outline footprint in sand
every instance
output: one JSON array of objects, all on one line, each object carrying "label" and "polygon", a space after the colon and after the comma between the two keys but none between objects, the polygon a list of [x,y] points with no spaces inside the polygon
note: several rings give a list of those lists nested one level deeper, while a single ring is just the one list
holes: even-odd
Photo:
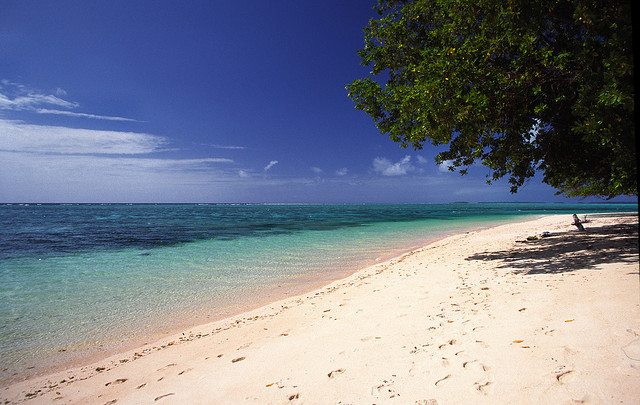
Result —
[{"label": "footprint in sand", "polygon": [[328,377],[331,379],[336,377],[337,375],[342,374],[345,372],[345,369],[341,369],[343,368],[335,370],[334,370],[328,373]]},{"label": "footprint in sand", "polygon": [[157,371],[159,371],[163,370],[167,368],[176,366],[176,363],[171,363],[167,365],[158,369]]},{"label": "footprint in sand", "polygon": [[106,383],[105,386],[120,384],[125,382],[129,379],[125,378],[120,378],[113,381]]},{"label": "footprint in sand", "polygon": [[190,368],[186,369],[178,373],[179,376],[184,374],[192,370],[193,370],[193,368]]},{"label": "footprint in sand", "polygon": [[479,362],[478,360],[471,360],[473,361],[468,361],[463,363],[463,368],[469,370],[476,370],[484,372],[488,372],[491,371],[491,367]]},{"label": "footprint in sand", "polygon": [[482,393],[486,395],[490,393],[492,389],[493,382],[489,381],[486,382],[481,384],[480,383],[476,383],[476,389]]},{"label": "footprint in sand", "polygon": [[568,370],[556,375],[556,379],[559,383],[564,384],[568,382],[573,378],[575,374],[574,370]]},{"label": "footprint in sand", "polygon": [[452,376],[453,375],[449,374],[444,377],[438,380],[434,383],[435,386],[439,386],[440,385],[445,381],[452,377]]},{"label": "footprint in sand", "polygon": [[491,372],[490,374],[491,368],[477,360],[471,360],[463,363],[462,365],[466,373],[472,373],[479,379],[474,384],[475,388],[480,392],[484,394],[488,394],[492,388],[493,382],[493,378]]},{"label": "footprint in sand", "polygon": [[462,365],[464,369],[470,369],[476,367],[480,367],[481,365],[481,363],[476,360],[473,360],[469,361],[465,361]]},{"label": "footprint in sand", "polygon": [[489,348],[489,346],[486,342],[479,340],[474,341],[482,347],[485,348]]},{"label": "footprint in sand", "polygon": [[[249,343],[246,343],[238,347],[236,350],[237,351],[248,348],[249,347],[252,345],[252,342],[247,342]],[[285,335],[286,337],[286,334]]]},{"label": "footprint in sand", "polygon": [[[631,341],[621,348],[624,354],[631,360],[636,361],[640,361],[640,339],[636,338]],[[634,330],[628,329],[627,331],[634,334],[635,336],[639,335]]]},{"label": "footprint in sand", "polygon": [[450,339],[447,343],[439,345],[438,348],[441,350],[450,346],[456,345],[457,343],[458,342],[454,339]]},{"label": "footprint in sand", "polygon": [[378,396],[378,397],[382,396],[388,398],[394,398],[398,395],[393,387],[394,383],[393,381],[384,380],[381,384],[372,388],[372,395]]},{"label": "footprint in sand", "polygon": [[166,397],[171,396],[176,394],[174,393],[166,393],[168,394],[161,395],[155,398],[153,402],[158,401]]}]

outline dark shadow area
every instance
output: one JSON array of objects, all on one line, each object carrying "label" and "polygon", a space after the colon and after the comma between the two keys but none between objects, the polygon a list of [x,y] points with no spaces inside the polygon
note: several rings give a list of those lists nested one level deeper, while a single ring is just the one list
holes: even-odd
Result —
[{"label": "dark shadow area", "polygon": [[[501,261],[497,268],[511,268],[517,274],[553,274],[569,272],[581,269],[592,269],[599,265],[618,262],[629,263],[639,263],[639,255],[638,226],[637,222],[613,225],[598,225],[590,222],[584,224],[587,232],[571,231],[554,233],[547,237],[533,241],[519,242],[513,249],[481,253],[470,256],[466,260]],[[588,218],[597,218],[597,215],[588,215]],[[635,214],[629,216],[635,218]]]}]

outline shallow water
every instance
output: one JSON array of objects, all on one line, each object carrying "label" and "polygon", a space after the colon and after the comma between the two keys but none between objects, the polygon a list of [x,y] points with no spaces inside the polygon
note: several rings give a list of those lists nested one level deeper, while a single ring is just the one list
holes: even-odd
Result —
[{"label": "shallow water", "polygon": [[146,205],[109,204],[105,205],[0,205],[0,379],[6,381],[100,352],[108,352],[124,342],[136,341],[229,315],[235,310],[260,304],[269,297],[345,276],[358,269],[447,234],[543,214],[637,211],[636,204],[472,204],[394,205]]}]

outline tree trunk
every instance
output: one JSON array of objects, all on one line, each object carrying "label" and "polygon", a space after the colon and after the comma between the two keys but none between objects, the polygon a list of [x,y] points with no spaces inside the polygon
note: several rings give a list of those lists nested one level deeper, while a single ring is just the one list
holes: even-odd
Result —
[{"label": "tree trunk", "polygon": [[576,214],[573,214],[573,218],[574,220],[573,225],[575,225],[578,229],[580,231],[585,231],[585,230],[581,222]]}]

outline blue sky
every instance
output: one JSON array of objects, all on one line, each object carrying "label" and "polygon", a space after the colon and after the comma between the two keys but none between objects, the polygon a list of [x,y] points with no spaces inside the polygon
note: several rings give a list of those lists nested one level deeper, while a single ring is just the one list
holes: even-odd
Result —
[{"label": "blue sky", "polygon": [[[175,1],[4,1],[0,20],[0,202],[344,202],[577,201],[554,196],[554,190],[534,178],[517,195],[511,195],[505,181],[489,186],[485,184],[486,169],[474,166],[467,177],[449,172],[434,164],[435,148],[419,151],[401,148],[378,132],[369,117],[355,109],[344,88],[347,83],[367,75],[369,69],[361,66],[357,51],[363,44],[362,29],[373,16],[373,0]],[[614,201],[637,201],[625,197]]]}]

